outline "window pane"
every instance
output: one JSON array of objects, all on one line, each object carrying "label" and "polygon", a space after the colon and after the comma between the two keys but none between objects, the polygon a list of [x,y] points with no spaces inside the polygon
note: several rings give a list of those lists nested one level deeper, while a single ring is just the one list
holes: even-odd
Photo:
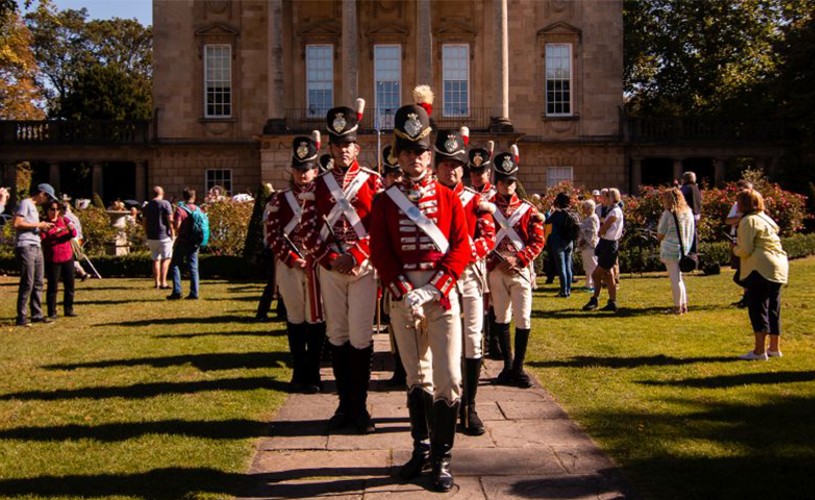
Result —
[{"label": "window pane", "polygon": [[469,45],[443,45],[442,50],[443,96],[443,116],[469,116]]},{"label": "window pane", "polygon": [[231,117],[231,45],[206,45],[204,49],[205,55],[204,61],[205,89],[205,117]]},{"label": "window pane", "polygon": [[216,185],[222,187],[225,195],[231,193],[232,193],[232,173],[231,169],[207,169],[206,174],[205,187],[207,192]]},{"label": "window pane", "polygon": [[573,167],[547,167],[547,187],[551,187],[556,185],[564,181],[573,182]]},{"label": "window pane", "polygon": [[546,44],[546,115],[571,115],[571,44]]},{"label": "window pane", "polygon": [[323,117],[333,105],[333,45],[308,45],[306,49],[307,98],[307,117]]},{"label": "window pane", "polygon": [[374,45],[374,70],[376,95],[374,104],[375,128],[388,129],[393,129],[393,116],[401,104],[401,45]]}]

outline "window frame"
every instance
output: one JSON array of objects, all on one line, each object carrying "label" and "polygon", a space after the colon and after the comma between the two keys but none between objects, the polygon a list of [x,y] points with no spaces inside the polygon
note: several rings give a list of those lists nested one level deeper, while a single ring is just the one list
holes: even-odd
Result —
[{"label": "window frame", "polygon": [[[471,78],[472,74],[470,61],[471,53],[471,46],[467,43],[443,43],[441,46],[441,57],[442,69],[441,73],[442,87],[442,117],[457,118],[472,116],[472,89]],[[466,112],[462,113],[447,113],[447,98],[446,81],[466,82]],[[463,58],[466,68],[466,79],[447,79],[445,74],[446,70],[446,48],[465,48],[465,53]]]},{"label": "window frame", "polygon": [[[224,190],[224,195],[230,194],[234,191],[232,190],[233,180],[233,168],[206,168],[204,174],[204,186],[205,188],[204,193],[208,193],[211,188],[216,185],[221,186]],[[228,173],[228,182],[226,181],[226,177],[222,175],[219,178],[216,174],[214,181],[210,185],[210,173],[214,174],[217,172],[222,173]],[[201,197],[202,201],[203,197]]]},{"label": "window frame", "polygon": [[[378,43],[373,45],[373,75],[374,97],[374,125],[376,128],[376,123],[380,122],[380,129],[389,130],[393,130],[393,117],[397,109],[401,106],[402,98],[401,94],[402,90],[403,69],[401,63],[403,55],[402,44],[394,43]],[[396,107],[393,111],[390,122],[383,125],[379,113],[379,97],[378,86],[380,82],[397,82],[397,91],[396,95],[397,99]],[[399,50],[396,59],[398,62],[398,80],[378,80],[378,71],[377,64],[379,60],[377,56],[377,48],[395,48]]]},{"label": "window frame", "polygon": [[[575,116],[574,109],[574,94],[575,90],[574,81],[574,47],[572,43],[564,42],[549,42],[544,44],[544,98],[545,116],[554,118]],[[565,59],[569,65],[569,74],[567,79],[561,78],[549,78],[549,64],[550,60],[549,51],[549,47],[564,47],[568,50]],[[569,85],[568,96],[568,102],[564,101],[558,101],[550,102],[549,97],[549,81],[558,82],[567,81]],[[569,112],[560,112],[550,111],[550,105],[554,107],[567,103]],[[553,92],[562,92],[562,90]]]},{"label": "window frame", "polygon": [[[234,90],[233,83],[232,45],[225,43],[212,43],[203,45],[204,50],[203,73],[203,96],[204,118],[209,119],[228,119],[234,117]],[[228,94],[220,94],[229,96],[228,106],[230,112],[226,114],[217,114],[211,113],[209,108],[210,82],[224,82],[209,79],[210,62],[209,51],[216,48],[221,49],[226,49],[226,57],[223,58],[228,66]],[[222,102],[220,103],[213,103],[213,107],[219,106],[223,107],[228,105]]]},{"label": "window frame", "polygon": [[[546,184],[548,189],[564,181],[567,181],[574,184],[574,166],[548,166],[546,172]],[[566,170],[569,174],[568,178],[561,176],[552,176],[553,171],[558,171],[560,170]],[[558,180],[555,182],[553,182],[553,178]]]},{"label": "window frame", "polygon": [[[308,118],[323,118],[329,109],[333,108],[335,99],[334,76],[335,69],[334,64],[334,44],[328,43],[310,43],[305,45],[305,107],[305,116]],[[327,57],[322,59],[328,61],[330,67],[328,80],[311,80],[309,75],[310,71],[310,48],[321,48],[329,50]],[[318,83],[329,83],[330,87],[330,98],[325,109],[317,108],[314,114],[310,113],[311,107],[310,83]],[[314,89],[317,90],[325,90],[323,89]]]}]

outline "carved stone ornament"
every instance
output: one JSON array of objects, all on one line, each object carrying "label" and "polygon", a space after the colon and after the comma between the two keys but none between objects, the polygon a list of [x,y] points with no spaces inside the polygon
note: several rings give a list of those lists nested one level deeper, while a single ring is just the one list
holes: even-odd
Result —
[{"label": "carved stone ornament", "polygon": [[421,122],[418,118],[418,114],[414,113],[408,113],[408,119],[405,123],[405,130],[410,137],[415,137],[421,132],[422,128]]},{"label": "carved stone ornament", "polygon": [[483,162],[483,158],[481,154],[482,153],[475,153],[472,162],[476,167],[480,167],[481,166]]},{"label": "carved stone ornament", "polygon": [[296,153],[301,160],[306,157],[309,153],[309,149],[307,144],[304,140],[303,142],[300,142],[297,148]]},{"label": "carved stone ornament", "polygon": [[452,153],[453,152],[458,148],[458,144],[456,140],[456,136],[454,135],[448,135],[448,138],[444,145],[445,148],[448,153]]},{"label": "carved stone ornament", "polygon": [[345,128],[347,124],[343,113],[336,113],[333,121],[332,126],[337,133],[341,133]]},{"label": "carved stone ornament", "polygon": [[206,2],[207,10],[212,13],[221,13],[225,11],[230,4],[230,0],[209,0]]}]

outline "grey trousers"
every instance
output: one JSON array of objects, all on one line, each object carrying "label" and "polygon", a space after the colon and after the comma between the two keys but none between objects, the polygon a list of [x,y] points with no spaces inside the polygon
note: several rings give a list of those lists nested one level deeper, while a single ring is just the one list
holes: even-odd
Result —
[{"label": "grey trousers", "polygon": [[44,260],[41,247],[34,245],[15,248],[15,252],[20,266],[20,282],[18,291],[17,310],[17,323],[23,323],[27,320],[26,308],[30,301],[31,319],[38,319],[43,317],[41,304],[44,276]]}]

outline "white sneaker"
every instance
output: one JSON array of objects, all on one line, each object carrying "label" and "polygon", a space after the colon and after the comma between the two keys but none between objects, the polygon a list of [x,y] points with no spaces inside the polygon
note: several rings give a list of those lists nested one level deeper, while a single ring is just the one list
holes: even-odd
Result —
[{"label": "white sneaker", "polygon": [[745,354],[740,356],[740,359],[745,360],[764,360],[764,361],[768,360],[768,355],[765,351],[765,353],[757,354],[753,351],[750,351]]},{"label": "white sneaker", "polygon": [[766,353],[769,357],[779,357],[777,358],[783,357],[783,353],[779,350],[777,351],[767,350]]}]

